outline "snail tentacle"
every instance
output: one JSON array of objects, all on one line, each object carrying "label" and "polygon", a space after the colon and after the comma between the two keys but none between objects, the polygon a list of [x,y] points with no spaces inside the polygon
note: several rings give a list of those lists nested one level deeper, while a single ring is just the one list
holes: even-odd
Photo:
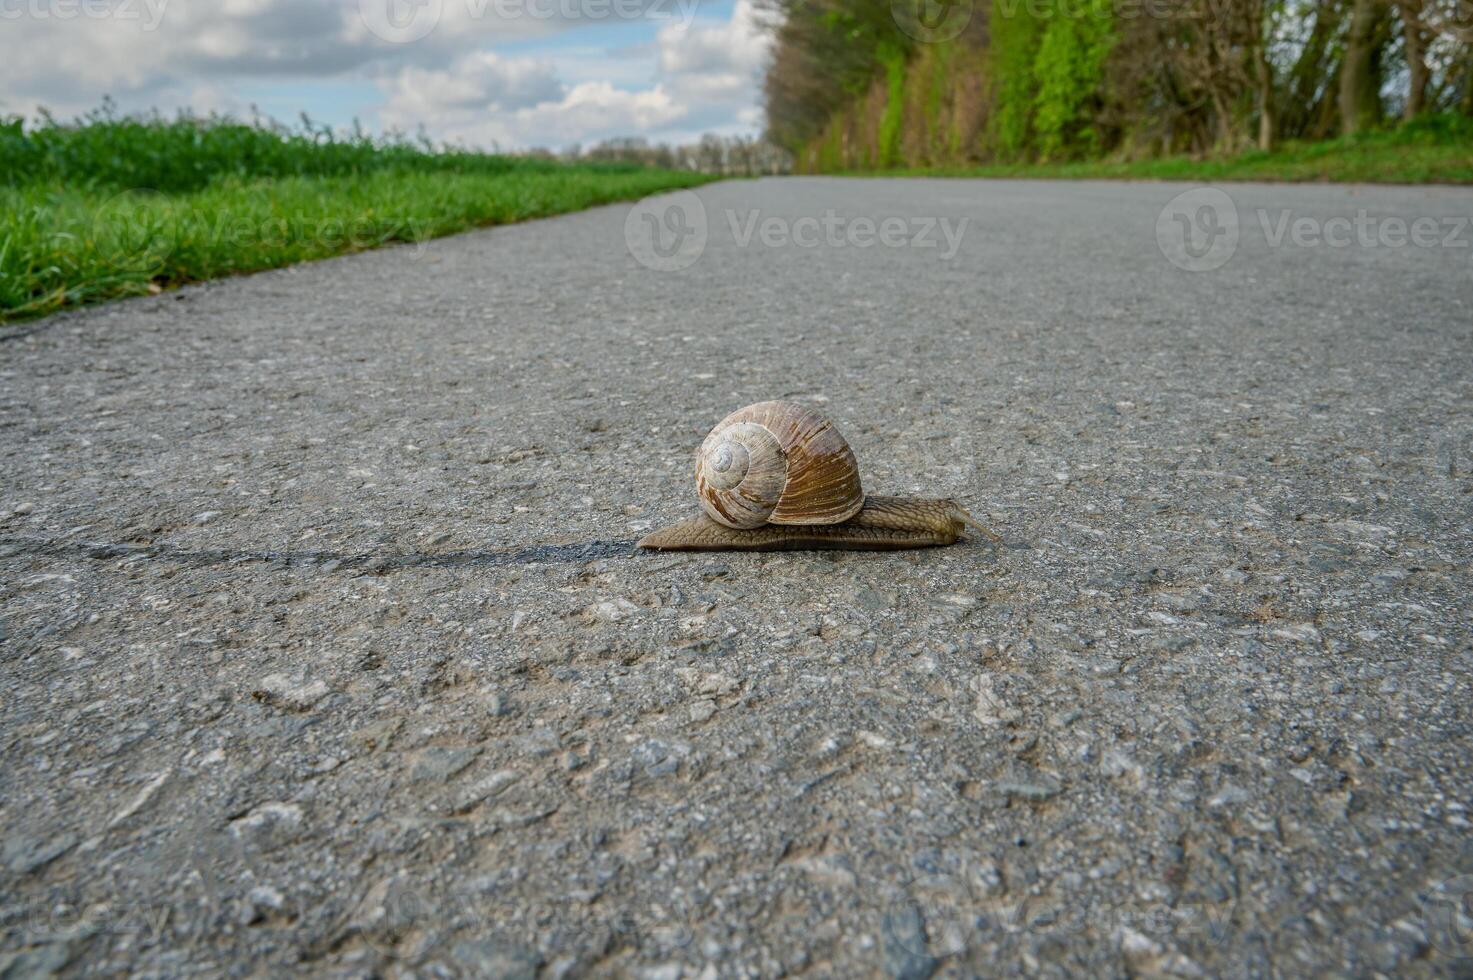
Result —
[{"label": "snail tentacle", "polygon": [[995,543],[1002,543],[1003,539],[1000,535],[981,524],[959,505],[952,502],[952,514],[954,519],[975,530]]}]

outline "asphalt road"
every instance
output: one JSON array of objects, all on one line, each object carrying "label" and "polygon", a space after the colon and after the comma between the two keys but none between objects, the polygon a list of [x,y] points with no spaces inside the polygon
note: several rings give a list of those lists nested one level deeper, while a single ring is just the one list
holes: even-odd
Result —
[{"label": "asphalt road", "polygon": [[[1472,975],[1473,752],[1473,191],[1442,188],[1228,186],[1237,218],[1211,193],[1163,210],[1185,185],[785,179],[717,184],[698,192],[705,213],[647,208],[665,241],[653,252],[644,213],[621,206],[239,279],[65,315],[0,332],[0,806],[1,972],[534,976],[1180,975]],[[632,540],[694,511],[689,454],[728,410],[774,396],[818,404],[850,438],[870,492],[955,496],[1006,540],[893,554],[633,555]]]}]

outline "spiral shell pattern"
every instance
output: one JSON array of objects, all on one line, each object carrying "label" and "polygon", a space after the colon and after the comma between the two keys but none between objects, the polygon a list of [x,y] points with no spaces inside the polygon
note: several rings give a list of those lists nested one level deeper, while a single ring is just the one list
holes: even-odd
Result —
[{"label": "spiral shell pattern", "polygon": [[771,401],[754,404],[731,414],[714,428],[697,451],[696,480],[702,507],[711,519],[730,528],[745,529],[768,525],[836,524],[847,520],[863,508],[864,498],[854,454],[832,423],[817,412],[792,403]]}]

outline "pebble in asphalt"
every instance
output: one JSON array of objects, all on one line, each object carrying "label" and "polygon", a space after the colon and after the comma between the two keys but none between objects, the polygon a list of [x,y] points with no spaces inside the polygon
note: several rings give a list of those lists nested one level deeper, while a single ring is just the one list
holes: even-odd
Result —
[{"label": "pebble in asphalt", "polygon": [[[630,257],[621,206],[212,284],[64,315],[0,332],[0,648],[2,972],[315,973],[338,976],[813,976],[1466,974],[1470,851],[1473,499],[1473,281],[1468,244],[1339,246],[1273,238],[1283,219],[1467,219],[1473,193],[1450,189],[1232,185],[1240,240],[1220,267],[1192,272],[1167,259],[1179,184],[769,179],[703,188],[706,250],[689,268],[661,273]],[[851,439],[871,492],[953,495],[1003,533],[1006,542],[893,554],[633,555],[635,537],[693,512],[690,451],[732,407],[773,396],[819,405]],[[846,243],[854,219],[902,218],[904,245]],[[954,256],[912,240],[929,218],[969,219]],[[795,218],[828,218],[844,244],[783,244]]]}]

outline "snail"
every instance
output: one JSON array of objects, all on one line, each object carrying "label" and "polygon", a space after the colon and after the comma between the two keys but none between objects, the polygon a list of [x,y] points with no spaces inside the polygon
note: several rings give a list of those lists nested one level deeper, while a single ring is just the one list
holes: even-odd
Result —
[{"label": "snail", "polygon": [[855,455],[831,422],[813,409],[778,400],[749,405],[727,416],[709,434],[696,452],[695,479],[703,514],[653,532],[636,542],[639,547],[655,550],[756,551],[816,549],[891,550],[956,544],[967,525],[998,541],[952,499],[866,496],[861,487]]}]

